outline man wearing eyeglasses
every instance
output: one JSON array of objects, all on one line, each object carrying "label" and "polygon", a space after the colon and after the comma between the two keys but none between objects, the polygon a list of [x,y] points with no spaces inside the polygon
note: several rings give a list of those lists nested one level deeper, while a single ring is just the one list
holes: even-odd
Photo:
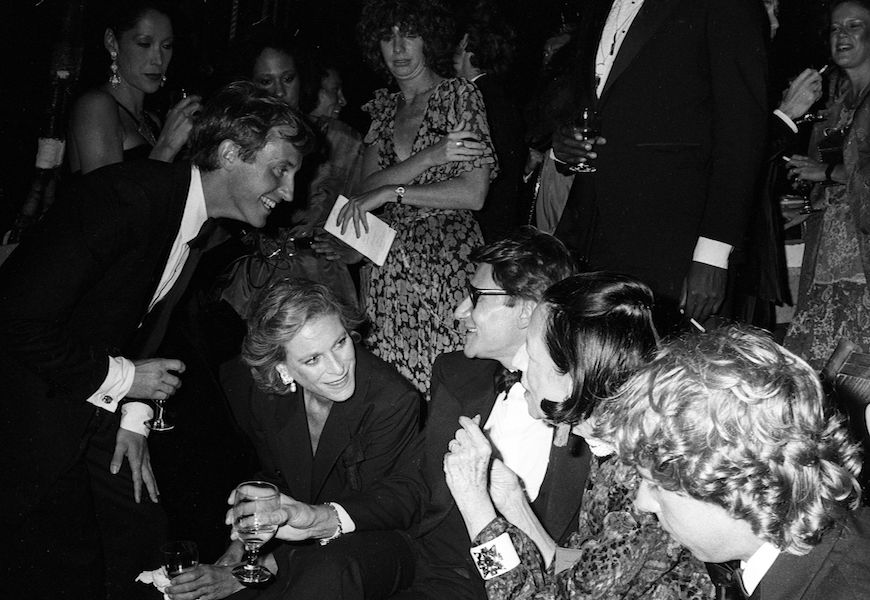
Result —
[{"label": "man wearing eyeglasses", "polygon": [[487,598],[483,582],[471,560],[468,533],[445,482],[442,464],[447,445],[457,430],[459,416],[478,416],[501,459],[521,477],[534,509],[550,535],[561,542],[577,528],[579,508],[589,464],[589,451],[582,439],[573,435],[567,440],[554,440],[554,428],[529,416],[518,371],[511,372],[513,357],[525,340],[531,314],[548,286],[573,274],[574,264],[566,247],[554,237],[528,227],[514,237],[490,244],[473,252],[470,258],[479,266],[467,285],[468,293],[453,313],[466,332],[464,350],[441,355],[434,363],[431,390],[430,413],[426,428],[426,455],[424,473],[431,492],[416,541],[417,571],[413,587],[397,597],[466,600]]}]

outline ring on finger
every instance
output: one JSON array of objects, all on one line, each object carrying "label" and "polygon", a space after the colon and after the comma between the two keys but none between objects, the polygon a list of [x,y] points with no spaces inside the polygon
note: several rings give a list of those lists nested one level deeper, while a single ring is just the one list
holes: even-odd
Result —
[{"label": "ring on finger", "polygon": [[458,147],[462,147],[464,146],[464,142],[461,140],[460,140],[456,142],[456,146]]}]

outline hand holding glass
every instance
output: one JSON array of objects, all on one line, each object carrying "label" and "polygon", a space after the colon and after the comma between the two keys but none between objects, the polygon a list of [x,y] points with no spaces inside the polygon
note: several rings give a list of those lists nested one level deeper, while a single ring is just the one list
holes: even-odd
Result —
[{"label": "hand holding glass", "polygon": [[166,543],[160,548],[162,555],[163,565],[166,571],[167,576],[171,578],[193,569],[199,565],[198,549],[195,542],[183,540],[184,541],[174,541]]},{"label": "hand holding glass", "polygon": [[[584,107],[572,123],[575,137],[581,137],[584,141],[588,141],[594,146],[595,140],[600,134],[600,124],[598,116],[590,107]],[[581,162],[568,168],[575,173],[592,173],[597,171],[597,168],[587,162]]]},{"label": "hand holding glass", "polygon": [[268,582],[272,576],[271,572],[257,564],[259,548],[273,536],[277,530],[278,526],[269,522],[269,513],[276,511],[280,508],[280,497],[277,488],[270,483],[259,481],[250,481],[240,484],[235,491],[233,514],[234,527],[245,547],[246,555],[246,563],[234,569],[232,574],[244,584],[256,584]]}]

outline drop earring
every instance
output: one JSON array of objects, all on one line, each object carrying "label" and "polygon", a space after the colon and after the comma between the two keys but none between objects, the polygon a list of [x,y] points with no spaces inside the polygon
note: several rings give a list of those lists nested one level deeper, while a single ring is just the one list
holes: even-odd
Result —
[{"label": "drop earring", "polygon": [[289,386],[290,393],[294,393],[298,390],[294,380],[287,372],[282,370],[278,370],[279,375],[283,384]]},{"label": "drop earring", "polygon": [[162,88],[165,84],[167,80],[167,77],[164,73],[162,76],[161,74],[160,87]]},{"label": "drop earring", "polygon": [[110,67],[111,74],[109,78],[109,82],[112,88],[118,88],[121,82],[121,78],[118,72],[119,68],[117,62],[117,52],[111,50],[110,55],[112,61]]}]

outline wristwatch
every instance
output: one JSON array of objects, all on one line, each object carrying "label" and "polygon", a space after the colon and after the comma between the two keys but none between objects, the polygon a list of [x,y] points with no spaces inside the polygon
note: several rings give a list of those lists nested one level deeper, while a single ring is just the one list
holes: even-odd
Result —
[{"label": "wristwatch", "polygon": [[396,204],[398,205],[402,204],[404,199],[404,195],[406,191],[403,186],[399,186],[395,189],[396,199]]}]

